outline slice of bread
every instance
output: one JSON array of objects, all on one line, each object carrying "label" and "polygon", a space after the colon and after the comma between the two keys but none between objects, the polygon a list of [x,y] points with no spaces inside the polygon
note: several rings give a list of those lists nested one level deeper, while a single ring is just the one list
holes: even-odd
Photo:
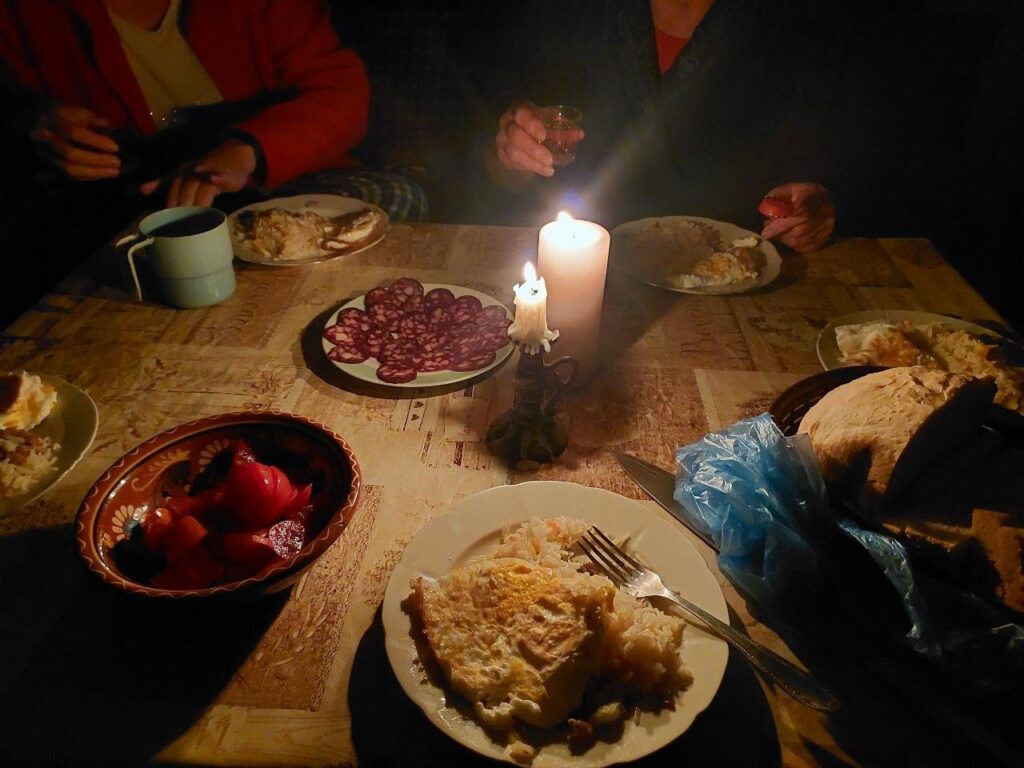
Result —
[{"label": "slice of bread", "polygon": [[831,491],[864,510],[876,512],[906,491],[921,472],[977,433],[995,394],[995,384],[989,379],[976,379],[918,366],[889,369],[868,375],[832,390],[803,417],[798,431],[809,435],[823,475]]}]

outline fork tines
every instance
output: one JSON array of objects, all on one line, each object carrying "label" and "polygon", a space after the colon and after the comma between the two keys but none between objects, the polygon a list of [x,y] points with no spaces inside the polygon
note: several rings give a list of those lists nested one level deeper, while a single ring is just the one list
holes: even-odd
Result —
[{"label": "fork tines", "polygon": [[642,566],[621,549],[596,526],[591,526],[578,541],[585,554],[602,570],[614,580],[624,582],[636,574]]}]

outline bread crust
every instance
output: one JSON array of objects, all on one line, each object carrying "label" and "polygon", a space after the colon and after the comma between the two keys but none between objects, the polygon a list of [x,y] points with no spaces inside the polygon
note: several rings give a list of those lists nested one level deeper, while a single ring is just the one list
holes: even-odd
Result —
[{"label": "bread crust", "polygon": [[831,391],[809,410],[800,423],[798,431],[809,435],[823,475],[831,491],[866,510],[877,511],[901,495],[924,469],[940,459],[979,429],[995,394],[995,383],[990,379],[976,379],[919,366],[888,369],[865,376]]}]

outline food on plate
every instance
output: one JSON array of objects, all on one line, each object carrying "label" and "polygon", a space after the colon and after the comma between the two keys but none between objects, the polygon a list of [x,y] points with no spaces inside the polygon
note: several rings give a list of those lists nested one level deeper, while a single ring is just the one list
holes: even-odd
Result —
[{"label": "food on plate", "polygon": [[734,239],[731,243],[731,248],[749,249],[756,248],[759,241],[756,236],[751,235],[746,237]]},{"label": "food on plate", "polygon": [[0,498],[9,498],[26,492],[57,469],[56,459],[61,447],[49,438],[35,435],[25,430],[10,428],[0,430]]},{"label": "food on plate", "polygon": [[904,320],[896,322],[875,322],[837,326],[836,341],[843,365],[878,365],[891,366],[922,365],[974,377],[991,377],[997,384],[996,403],[1007,408],[1024,414],[1024,370],[1009,361],[1004,348],[966,330],[954,328],[937,322],[919,323]]},{"label": "food on plate", "polygon": [[0,376],[0,429],[30,430],[36,427],[49,415],[57,400],[56,390],[37,375],[28,374],[24,371],[18,374],[9,374]]},{"label": "food on plate", "polygon": [[339,311],[333,323],[324,329],[323,336],[330,346],[328,357],[337,363],[358,364],[375,358],[378,363],[376,377],[385,383],[400,384],[415,380],[418,374],[447,370],[464,372],[485,368],[495,361],[497,352],[509,343],[508,328],[512,321],[505,307],[500,305],[483,306],[476,296],[469,294],[457,296],[448,288],[438,287],[427,292],[419,281],[411,277],[401,277],[386,288],[374,288],[364,296],[365,309],[347,307]]},{"label": "food on plate", "polygon": [[9,498],[25,493],[56,470],[60,445],[49,437],[35,434],[31,431],[37,427],[49,416],[57,401],[57,391],[38,376],[24,372],[0,376],[0,498]]},{"label": "food on plate", "polygon": [[693,288],[716,287],[731,285],[750,279],[756,278],[758,273],[750,254],[751,247],[736,247],[726,251],[718,251],[703,259],[698,260],[694,265],[691,273],[676,274],[668,277],[670,284],[678,288]]},{"label": "food on plate", "polygon": [[260,211],[244,210],[232,218],[231,237],[235,245],[265,260],[285,262],[320,258],[349,250],[371,238],[380,228],[384,218],[378,211],[367,208],[330,219],[310,210],[295,212],[274,208]]},{"label": "food on plate", "polygon": [[926,467],[936,462],[978,431],[995,393],[995,386],[991,379],[977,379],[921,366],[892,368],[864,376],[830,391],[808,411],[797,430],[808,434],[823,475],[831,490],[865,509],[876,510],[905,491]]},{"label": "food on plate", "polygon": [[218,454],[231,461],[214,460],[189,483],[190,492],[172,491],[155,506],[136,508],[122,524],[122,535],[110,551],[124,574],[162,589],[180,590],[204,588],[213,584],[235,581],[255,574],[271,563],[292,558],[305,546],[311,532],[318,524],[317,488],[300,472],[292,471],[292,477],[280,467],[258,461],[247,443],[239,439],[230,450]]},{"label": "food on plate", "polygon": [[793,215],[793,204],[791,200],[785,197],[768,195],[763,198],[758,207],[758,211],[763,215],[771,219],[782,218]]},{"label": "food on plate", "polygon": [[615,588],[605,576],[591,574],[574,553],[573,544],[589,526],[585,521],[561,517],[553,519],[534,518],[505,534],[494,550],[468,561],[437,581],[422,576],[414,580],[409,609],[417,619],[429,652],[427,662],[435,662],[452,688],[472,704],[475,717],[488,729],[507,736],[509,757],[527,763],[535,752],[522,724],[547,729],[566,724],[568,739],[579,748],[593,739],[595,729],[623,721],[631,708],[667,706],[693,681],[680,656],[685,622]]},{"label": "food on plate", "polygon": [[840,326],[836,328],[836,342],[842,356],[842,363],[849,365],[881,365],[891,367],[921,365],[939,368],[938,360],[926,349],[922,333],[912,324],[906,321],[899,323],[866,323]]}]

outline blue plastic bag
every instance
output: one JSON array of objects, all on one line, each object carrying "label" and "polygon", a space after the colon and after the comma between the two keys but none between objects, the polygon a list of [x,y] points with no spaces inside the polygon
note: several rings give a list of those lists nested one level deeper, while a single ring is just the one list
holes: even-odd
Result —
[{"label": "blue plastic bag", "polygon": [[[840,626],[851,617],[824,615],[854,605],[865,613],[859,619],[869,625],[873,606],[843,593],[842,552],[845,538],[857,542],[896,591],[910,626],[905,638],[912,650],[958,669],[968,669],[983,687],[1008,669],[1024,670],[1024,627],[1006,621],[982,600],[937,583],[924,588],[903,546],[893,537],[865,528],[833,512],[807,435],[786,438],[767,414],[744,420],[677,450],[676,500],[685,508],[692,524],[709,534],[719,549],[718,563],[724,574],[768,616],[804,634],[814,634],[829,626]],[[936,620],[929,607],[929,596],[937,596],[940,589],[942,601],[954,600],[961,615],[970,615],[971,626],[951,628]]]}]

